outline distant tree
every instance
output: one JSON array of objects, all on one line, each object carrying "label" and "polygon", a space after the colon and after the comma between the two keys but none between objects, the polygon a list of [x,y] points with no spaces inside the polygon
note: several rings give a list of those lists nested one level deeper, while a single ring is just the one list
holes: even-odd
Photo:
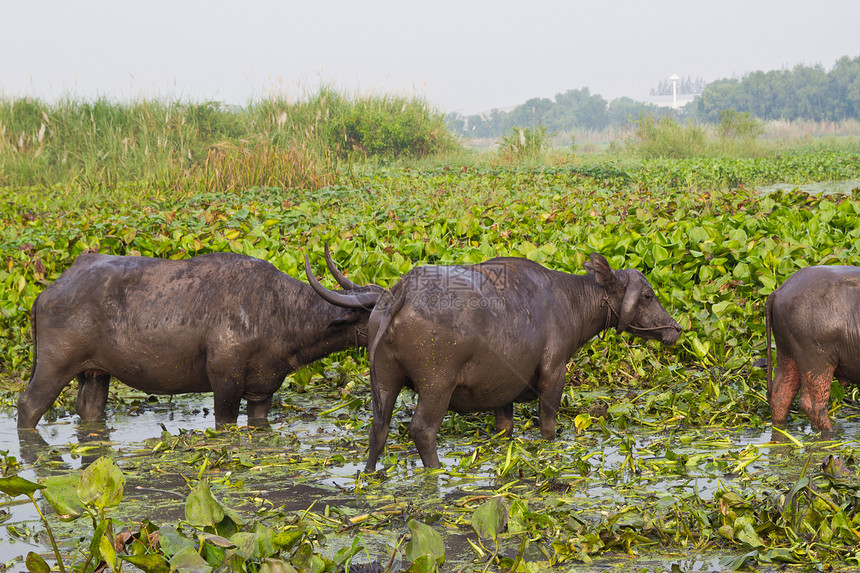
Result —
[{"label": "distant tree", "polygon": [[613,100],[609,105],[608,112],[609,125],[616,127],[624,127],[634,124],[642,118],[648,116],[654,116],[671,115],[675,112],[669,108],[664,108],[651,104],[635,101],[627,96]]},{"label": "distant tree", "polygon": [[462,134],[465,132],[466,122],[466,118],[456,113],[450,113],[445,116],[445,122],[446,126],[451,133]]},{"label": "distant tree", "polygon": [[723,79],[709,84],[697,100],[696,117],[703,121],[718,123],[720,111],[729,109],[746,112],[762,120],[779,119],[841,120],[847,118],[860,118],[860,58],[842,57],[829,73],[820,65],[808,66],[799,64],[790,70],[757,71],[747,74],[741,79]]},{"label": "distant tree", "polygon": [[739,139],[750,140],[754,139],[763,133],[764,127],[761,122],[752,117],[749,112],[739,112],[727,109],[721,111],[719,115],[719,121],[716,127],[717,134],[723,139]]},{"label": "distant tree", "polygon": [[841,109],[843,117],[860,117],[860,57],[852,59],[846,56],[839,59],[830,73],[832,93],[841,104]]}]

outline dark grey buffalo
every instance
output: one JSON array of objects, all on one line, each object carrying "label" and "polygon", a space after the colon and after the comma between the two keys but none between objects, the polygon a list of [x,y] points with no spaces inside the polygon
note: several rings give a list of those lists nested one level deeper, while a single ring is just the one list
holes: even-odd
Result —
[{"label": "dark grey buffalo", "polygon": [[185,260],[166,260],[143,257],[84,254],[38,297],[33,306],[31,318],[34,341],[34,367],[29,385],[18,400],[18,428],[32,428],[69,382],[77,376],[79,387],[76,411],[84,421],[98,419],[103,415],[111,376],[136,389],[155,394],[214,392],[215,426],[236,423],[241,399],[246,401],[249,423],[266,420],[272,398],[287,374],[332,352],[365,343],[369,311],[332,305],[318,297],[308,285],[285,274],[263,260],[236,254],[212,253]]},{"label": "dark grey buffalo", "polygon": [[[766,303],[766,324],[768,381],[767,396],[774,425],[782,425],[786,422],[791,403],[800,390],[799,406],[806,414],[815,429],[828,433],[833,431],[828,412],[831,384],[834,376],[842,383],[860,383],[860,267],[848,266],[814,266],[798,270],[768,297]],[[771,351],[771,329],[776,343],[777,359],[775,378],[772,378]]]},{"label": "dark grey buffalo", "polygon": [[556,418],[565,382],[566,363],[575,351],[600,331],[610,327],[674,345],[682,329],[661,306],[642,272],[629,269],[613,271],[604,257],[593,253],[585,264],[588,275],[573,275],[551,270],[527,259],[497,258],[480,264],[459,266],[424,266],[413,269],[387,292],[347,293],[325,290],[313,276],[306,256],[305,265],[310,284],[326,301],[351,309],[373,308],[368,327],[368,336],[373,415],[366,472],[374,469],[387,437],[395,400],[404,385],[413,388],[419,396],[410,427],[410,434],[426,467],[439,467],[435,438],[447,409],[463,412],[495,410],[497,429],[511,434],[513,426],[513,403],[539,398],[540,434],[546,439],[554,439]]}]

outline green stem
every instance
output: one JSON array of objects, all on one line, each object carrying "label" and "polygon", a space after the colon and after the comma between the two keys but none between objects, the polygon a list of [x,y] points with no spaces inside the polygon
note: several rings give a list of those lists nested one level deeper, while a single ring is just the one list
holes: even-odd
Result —
[{"label": "green stem", "polygon": [[514,573],[519,565],[522,561],[525,550],[528,544],[528,536],[525,534],[523,534],[522,541],[518,553],[511,566],[508,573]]},{"label": "green stem", "polygon": [[65,573],[65,568],[57,545],[50,526],[47,520],[40,510],[36,501],[32,494],[27,494],[36,509],[36,510],[43,522],[47,531],[51,544],[55,554],[60,572]]}]

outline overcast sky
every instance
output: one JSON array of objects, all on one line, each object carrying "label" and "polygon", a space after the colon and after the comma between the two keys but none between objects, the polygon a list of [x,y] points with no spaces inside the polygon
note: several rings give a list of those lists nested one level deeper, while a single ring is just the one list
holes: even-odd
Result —
[{"label": "overcast sky", "polygon": [[243,104],[276,91],[297,98],[324,82],[349,92],[382,92],[424,96],[441,110],[471,113],[516,105],[532,97],[553,97],[557,93],[585,87],[609,100],[624,96],[643,101],[660,81],[674,74],[711,81],[752,71],[818,64],[829,70],[840,56],[860,57],[860,3],[856,0],[722,0],[718,2],[664,0],[512,1],[358,1],[90,0],[70,1],[0,0],[0,94],[7,96],[33,95],[50,100],[66,94],[84,98],[107,96],[115,98],[172,97]]}]

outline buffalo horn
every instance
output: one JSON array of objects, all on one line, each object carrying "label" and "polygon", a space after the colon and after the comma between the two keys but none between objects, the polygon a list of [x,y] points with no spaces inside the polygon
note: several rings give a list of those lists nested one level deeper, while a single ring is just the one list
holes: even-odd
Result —
[{"label": "buffalo horn", "polygon": [[307,254],[305,254],[305,267],[306,275],[311,286],[323,299],[332,304],[347,308],[359,308],[366,309],[373,308],[381,296],[382,290],[380,286],[378,291],[356,293],[348,292],[346,293],[329,290],[322,286],[313,274]]}]

